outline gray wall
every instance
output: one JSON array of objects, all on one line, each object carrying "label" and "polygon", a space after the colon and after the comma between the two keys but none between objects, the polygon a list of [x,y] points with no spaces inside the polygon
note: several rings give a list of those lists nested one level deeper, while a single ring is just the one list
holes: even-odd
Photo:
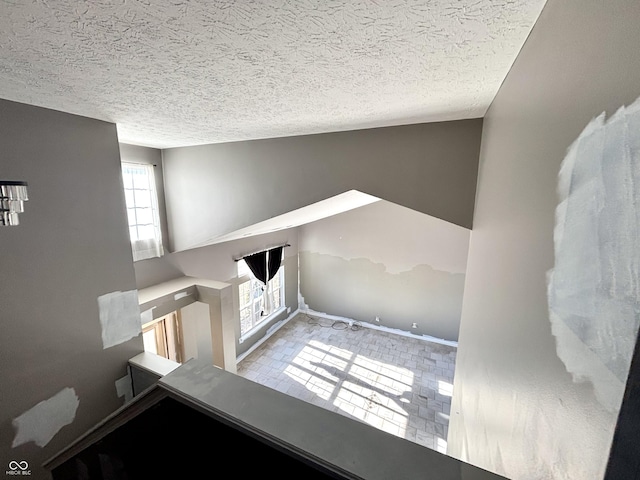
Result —
[{"label": "gray wall", "polygon": [[[602,479],[617,413],[606,409],[598,399],[591,384],[571,375],[558,355],[550,320],[547,298],[547,272],[554,267],[554,218],[558,197],[556,192],[560,165],[568,149],[592,118],[605,111],[611,116],[620,106],[631,104],[640,94],[640,3],[635,0],[550,0],[494,101],[484,121],[477,198],[467,271],[449,437],[449,454],[515,479]],[[603,329],[611,319],[603,317]]]},{"label": "gray wall", "polygon": [[[376,325],[449,340],[458,340],[470,230],[386,201],[380,201],[372,204],[302,226],[299,230],[300,291],[305,304],[314,311],[341,316]],[[417,328],[411,328],[415,321]]]},{"label": "gray wall", "polygon": [[188,276],[198,277],[227,282],[237,277],[237,264],[234,259],[243,255],[274,246],[286,244],[292,245],[284,249],[284,256],[297,256],[298,244],[298,233],[296,227],[267,234],[254,236],[174,253],[165,256],[166,261]]},{"label": "gray wall", "polygon": [[482,119],[424,124],[346,132],[168,149],[163,152],[171,250],[187,249],[215,237],[354,189],[394,202],[466,227],[471,227]]},{"label": "gray wall", "polygon": [[[107,349],[103,349],[97,297],[110,292],[136,289],[127,229],[116,128],[113,124],[16,103],[0,100],[0,170],[2,178],[28,181],[29,199],[19,227],[0,227],[0,245],[3,251],[0,273],[0,320],[4,329],[0,338],[2,393],[0,397],[0,456],[5,470],[10,460],[28,461],[33,478],[46,478],[39,464],[124,403],[116,394],[115,381],[125,375],[127,360],[143,350],[141,336]],[[11,421],[43,400],[50,398],[66,387],[74,388],[79,401],[74,422],[61,429],[44,448],[28,443],[12,448],[15,432]],[[43,429],[56,415],[51,414],[41,421]]]},{"label": "gray wall", "polygon": [[[285,305],[295,311],[298,305],[298,228],[293,228],[275,232],[173,253],[166,253],[163,257],[135,262],[137,287],[141,289],[178,277],[187,276],[210,279],[230,283],[233,287],[234,302],[237,302],[238,288],[237,264],[234,259],[248,253],[278,245],[287,244],[292,245],[284,249],[285,283]],[[240,325],[237,305],[235,305],[236,324],[236,351],[238,355],[242,354],[265,335],[268,328],[278,321],[287,318],[287,314],[281,314],[267,323],[254,335],[240,344]],[[140,264],[144,264],[141,269]]]}]

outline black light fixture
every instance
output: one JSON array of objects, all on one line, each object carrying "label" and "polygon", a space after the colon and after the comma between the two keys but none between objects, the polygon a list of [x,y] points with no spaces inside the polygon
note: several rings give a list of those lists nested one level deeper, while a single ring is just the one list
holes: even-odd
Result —
[{"label": "black light fixture", "polygon": [[19,219],[18,214],[24,212],[24,201],[28,201],[27,182],[21,181],[10,181],[0,180],[0,226],[10,226],[19,224]]}]

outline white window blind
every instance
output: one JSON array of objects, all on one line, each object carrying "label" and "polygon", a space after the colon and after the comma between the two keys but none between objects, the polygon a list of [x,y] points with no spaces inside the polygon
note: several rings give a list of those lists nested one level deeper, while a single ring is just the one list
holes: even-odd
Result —
[{"label": "white window blind", "polygon": [[162,242],[158,208],[158,202],[155,184],[155,179],[152,165],[122,162],[122,169],[124,188],[127,210],[130,236],[134,261],[163,256],[164,252]]}]

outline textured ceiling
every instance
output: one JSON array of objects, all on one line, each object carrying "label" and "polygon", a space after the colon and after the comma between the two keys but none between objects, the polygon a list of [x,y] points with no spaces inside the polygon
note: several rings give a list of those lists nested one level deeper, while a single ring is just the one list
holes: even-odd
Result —
[{"label": "textured ceiling", "polygon": [[168,147],[303,134],[483,116],[544,5],[545,0],[217,0],[106,0],[82,1],[60,0],[0,0],[0,97],[115,122],[122,142],[159,147]]}]

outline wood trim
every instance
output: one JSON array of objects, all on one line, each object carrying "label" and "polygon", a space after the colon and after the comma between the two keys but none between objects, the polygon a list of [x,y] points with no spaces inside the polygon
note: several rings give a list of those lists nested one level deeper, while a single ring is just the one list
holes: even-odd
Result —
[{"label": "wood trim", "polygon": [[181,309],[178,309],[175,313],[175,322],[176,338],[177,342],[176,349],[178,356],[177,361],[182,364],[185,360],[184,341],[183,330],[183,323]]}]

